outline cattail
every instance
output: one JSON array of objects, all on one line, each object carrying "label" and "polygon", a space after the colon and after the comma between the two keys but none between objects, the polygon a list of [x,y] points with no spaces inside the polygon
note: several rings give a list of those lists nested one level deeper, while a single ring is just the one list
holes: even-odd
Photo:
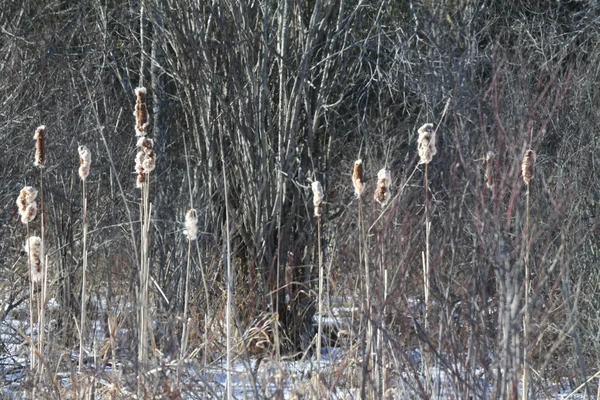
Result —
[{"label": "cattail", "polygon": [[355,190],[357,197],[360,197],[364,190],[363,175],[363,168],[362,159],[357,159],[354,164],[353,173],[352,179]]},{"label": "cattail", "polygon": [[319,181],[315,181],[312,183],[313,199],[314,209],[314,213],[316,217],[320,217],[322,214],[322,203],[324,198],[323,189]]},{"label": "cattail", "polygon": [[82,181],[85,181],[88,176],[90,171],[91,159],[91,153],[89,149],[83,145],[78,146],[78,151],[80,159],[79,175]]},{"label": "cattail", "polygon": [[34,135],[34,139],[36,140],[36,149],[35,160],[34,165],[42,168],[45,163],[46,156],[45,151],[45,126],[43,125],[37,128]]},{"label": "cattail", "polygon": [[419,164],[426,164],[430,163],[433,157],[437,152],[435,144],[436,140],[436,135],[433,129],[433,124],[429,123],[425,123],[418,131],[419,136],[418,139],[418,152],[420,159]]},{"label": "cattail", "polygon": [[145,137],[140,137],[137,142],[137,146],[140,148],[143,153],[143,158],[141,162],[141,165],[144,173],[149,173],[154,170],[156,165],[155,160],[154,141]]},{"label": "cattail", "polygon": [[22,223],[26,224],[32,221],[36,217],[37,211],[37,204],[35,200],[37,196],[37,190],[30,186],[22,187],[16,203],[17,205],[19,214],[21,218]]},{"label": "cattail", "polygon": [[143,151],[139,151],[136,155],[135,162],[135,170],[137,174],[137,180],[136,184],[137,188],[142,188],[145,182],[145,176],[143,164],[145,159],[145,155]]},{"label": "cattail", "polygon": [[28,255],[31,268],[31,276],[33,281],[36,282],[41,281],[42,275],[42,263],[41,246],[42,242],[40,237],[36,236],[32,236],[27,239],[25,246],[25,250]]},{"label": "cattail", "polygon": [[536,157],[535,152],[529,148],[525,153],[523,158],[522,165],[522,173],[523,179],[526,185],[529,185],[530,181],[534,178],[534,168]]},{"label": "cattail", "polygon": [[135,89],[135,93],[137,98],[136,103],[134,115],[136,118],[136,136],[145,136],[148,125],[148,114],[146,102],[146,96],[147,92],[145,87],[140,87]]},{"label": "cattail", "polygon": [[184,233],[190,241],[197,239],[197,213],[195,209],[191,209],[186,213],[185,220],[185,225],[186,229],[185,229]]},{"label": "cattail", "polygon": [[493,180],[492,160],[494,155],[492,151],[488,151],[486,155],[486,171],[485,175],[486,181],[486,185],[488,189],[492,189],[494,185]]},{"label": "cattail", "polygon": [[389,187],[391,183],[391,170],[384,168],[378,172],[378,176],[377,187],[374,197],[376,201],[382,205],[382,206],[386,204],[389,199],[390,195],[389,191]]}]

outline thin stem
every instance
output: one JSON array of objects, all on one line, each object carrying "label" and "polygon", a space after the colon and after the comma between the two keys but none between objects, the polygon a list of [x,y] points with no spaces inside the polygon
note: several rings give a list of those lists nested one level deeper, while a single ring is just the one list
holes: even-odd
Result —
[{"label": "thin stem", "polygon": [[528,328],[530,315],[529,314],[529,297],[530,285],[529,262],[530,245],[529,242],[529,219],[530,197],[530,186],[527,182],[526,201],[526,217],[524,237],[526,249],[525,250],[525,258],[524,262],[525,268],[525,308],[523,324],[524,333],[523,366],[523,390],[522,395],[523,400],[528,398],[529,385],[528,346]]},{"label": "thin stem", "polygon": [[320,367],[322,339],[322,320],[323,296],[322,298],[323,290],[323,264],[321,248],[321,217],[319,216],[317,217],[318,245],[319,278],[318,306],[318,324],[317,343],[316,354],[317,368],[317,372],[320,373]]},{"label": "thin stem", "polygon": [[83,363],[83,353],[85,337],[86,302],[86,284],[87,262],[87,235],[88,231],[87,214],[87,201],[85,180],[82,180],[83,206],[83,240],[82,269],[83,267],[82,276],[81,312],[80,325],[80,339],[79,360],[78,371],[81,372]]},{"label": "thin stem", "polygon": [[40,256],[42,267],[42,285],[41,292],[38,304],[38,349],[40,361],[38,365],[38,371],[40,375],[40,380],[43,373],[44,363],[43,364],[44,352],[44,345],[45,307],[47,283],[47,261],[45,257],[45,224],[44,201],[43,166],[40,166],[40,190],[41,216],[40,214],[41,222],[41,245]]},{"label": "thin stem", "polygon": [[34,324],[33,320],[34,298],[34,284],[31,257],[31,244],[29,239],[30,235],[29,224],[28,222],[26,225],[26,241],[28,248],[27,256],[28,260],[29,271],[30,281],[30,297],[29,301],[30,317],[30,370],[35,370],[35,351],[33,333]]}]

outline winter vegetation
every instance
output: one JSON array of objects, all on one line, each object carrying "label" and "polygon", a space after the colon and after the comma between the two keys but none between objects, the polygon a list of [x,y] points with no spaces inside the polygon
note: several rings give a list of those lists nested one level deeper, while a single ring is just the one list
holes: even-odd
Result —
[{"label": "winter vegetation", "polygon": [[600,398],[600,87],[600,4],[591,0],[378,1],[344,0],[216,1],[147,0],[7,1],[0,8],[0,398],[42,399],[521,399]]}]

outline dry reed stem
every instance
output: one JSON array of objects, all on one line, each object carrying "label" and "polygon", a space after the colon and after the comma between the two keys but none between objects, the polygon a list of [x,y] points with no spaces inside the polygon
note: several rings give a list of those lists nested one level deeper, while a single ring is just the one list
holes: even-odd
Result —
[{"label": "dry reed stem", "polygon": [[356,197],[360,197],[364,190],[363,171],[363,164],[361,159],[357,159],[354,164],[352,179],[355,191]]},{"label": "dry reed stem", "polygon": [[46,159],[45,144],[45,126],[43,125],[37,128],[34,135],[34,139],[36,140],[36,147],[35,160],[34,165],[39,167],[43,167],[45,163]]},{"label": "dry reed stem", "polygon": [[312,183],[314,214],[316,217],[320,217],[322,214],[322,204],[324,197],[323,189],[322,186],[319,181],[315,181]]},{"label": "dry reed stem", "polygon": [[146,102],[147,92],[146,87],[140,87],[135,89],[136,98],[136,102],[134,115],[136,118],[136,127],[135,125],[136,136],[145,136],[147,128],[149,124],[149,120]]},{"label": "dry reed stem", "polygon": [[419,138],[418,136],[418,154],[420,158],[419,164],[427,164],[431,162],[433,157],[437,153],[436,144],[435,146],[436,138],[436,134],[433,128],[433,123],[427,123],[418,129]]},{"label": "dry reed stem", "polygon": [[79,175],[82,181],[85,181],[89,175],[91,164],[91,153],[89,149],[83,145],[78,146],[78,151],[80,160]]},{"label": "dry reed stem", "polygon": [[528,148],[525,153],[523,158],[522,165],[522,176],[524,181],[527,186],[529,183],[534,177],[534,168],[536,159],[536,155],[534,151]]},{"label": "dry reed stem", "polygon": [[490,190],[493,189],[494,184],[493,181],[493,172],[492,165],[493,155],[494,155],[492,151],[488,151],[486,155],[486,171],[485,175],[486,181],[486,185]]}]

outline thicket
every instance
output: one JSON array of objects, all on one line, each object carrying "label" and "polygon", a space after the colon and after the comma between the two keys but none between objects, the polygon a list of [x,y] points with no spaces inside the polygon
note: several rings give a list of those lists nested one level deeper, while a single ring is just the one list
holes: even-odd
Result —
[{"label": "thicket", "polygon": [[[29,325],[30,278],[24,246],[27,233],[14,203],[24,185],[39,187],[40,171],[33,166],[36,127],[46,125],[46,161],[43,172],[45,244],[48,266],[42,381],[49,396],[63,390],[53,374],[76,369],[82,306],[89,325],[83,377],[102,379],[90,366],[99,359],[118,361],[124,370],[118,389],[136,391],[127,371],[144,371],[180,358],[182,331],[187,330],[187,357],[202,368],[225,355],[227,264],[233,266],[235,355],[292,361],[314,354],[320,256],[325,270],[325,310],[335,302],[360,307],[350,326],[333,333],[349,360],[313,387],[317,393],[359,388],[364,397],[394,396],[401,390],[423,398],[439,395],[440,387],[425,380],[424,365],[445,373],[459,398],[517,398],[526,347],[531,392],[549,396],[566,378],[574,388],[600,370],[598,245],[600,241],[599,120],[600,6],[594,1],[361,1],[357,0],[265,1],[6,1],[0,9],[0,216],[1,320],[5,337],[0,349],[5,371],[26,367],[29,331],[14,327],[14,320]],[[148,253],[142,252],[142,194],[136,187],[135,87],[145,86],[157,167],[149,177]],[[147,260],[150,278],[148,360],[140,358],[140,272]],[[211,385],[192,379],[181,383],[166,374],[142,382],[147,392],[189,392]],[[438,151],[429,164],[419,164],[417,129],[427,122],[435,125]],[[83,194],[77,170],[79,145],[88,146],[94,160],[86,180],[87,245],[83,250]],[[390,200],[383,206],[374,200],[379,169],[391,170]],[[311,188],[312,181],[321,181],[325,195],[320,222],[320,254]],[[526,188],[520,173],[525,150],[536,151],[534,177]],[[198,219],[198,240],[191,242],[184,233],[185,215],[193,207]],[[357,198],[352,182],[354,162],[362,158],[364,193]],[[84,252],[86,256],[86,303],[81,303]],[[40,235],[40,211],[28,229]],[[582,390],[595,394],[599,385],[592,379]],[[531,285],[525,304],[526,261]],[[188,306],[186,299],[188,253],[190,257]],[[11,341],[26,343],[16,355]],[[525,341],[523,324],[526,308],[529,314]]]}]

